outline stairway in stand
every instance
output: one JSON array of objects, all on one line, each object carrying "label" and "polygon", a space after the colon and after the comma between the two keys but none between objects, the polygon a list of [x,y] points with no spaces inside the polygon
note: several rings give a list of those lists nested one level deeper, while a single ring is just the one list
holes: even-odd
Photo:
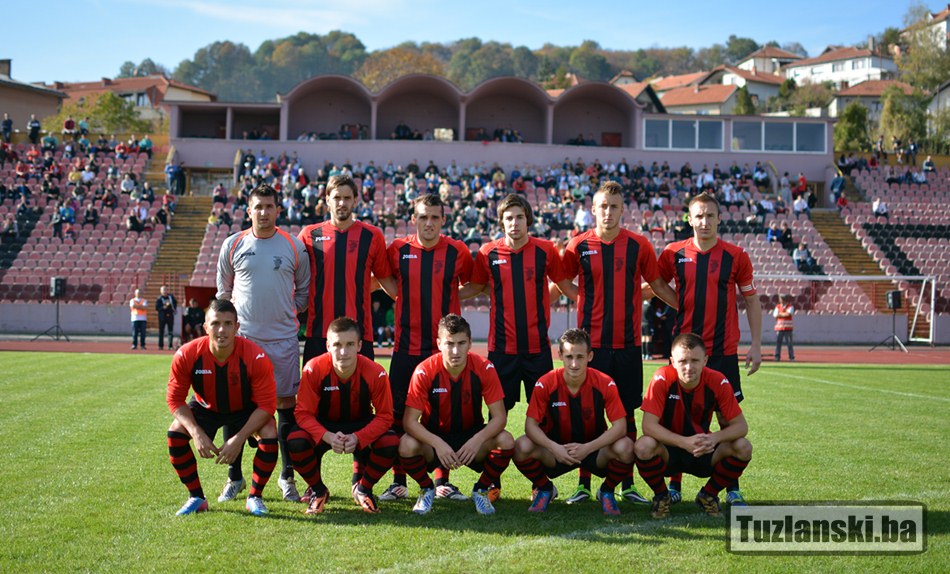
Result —
[{"label": "stairway in stand", "polygon": [[[860,276],[883,275],[884,272],[863,247],[835,209],[812,211],[811,220],[815,228],[843,264],[848,274]],[[877,311],[881,313],[890,314],[886,298],[887,292],[896,288],[894,282],[886,280],[879,281],[861,281],[857,283],[872,301]],[[921,316],[918,320],[914,335],[924,336],[930,331],[926,316]],[[907,341],[907,333],[900,337],[903,341]],[[907,313],[906,306],[897,313]]]},{"label": "stairway in stand", "polygon": [[[188,304],[184,299],[184,287],[191,277],[204,235],[208,215],[211,209],[211,196],[183,196],[178,198],[178,203],[171,230],[166,232],[147,282],[143,289],[144,296],[149,302],[148,325],[150,333],[157,332],[158,322],[154,304],[160,293],[160,288],[163,283],[168,285],[178,301],[180,309]],[[178,336],[179,325],[175,325],[175,332]]]}]

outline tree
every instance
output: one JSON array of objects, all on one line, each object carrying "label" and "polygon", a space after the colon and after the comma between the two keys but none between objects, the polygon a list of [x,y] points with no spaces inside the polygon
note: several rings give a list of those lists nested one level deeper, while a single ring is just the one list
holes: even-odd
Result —
[{"label": "tree", "polygon": [[950,109],[945,108],[931,115],[930,122],[930,132],[928,137],[924,144],[929,153],[947,155],[950,151]]},{"label": "tree", "polygon": [[834,97],[834,86],[830,81],[818,84],[806,83],[796,87],[790,99],[790,107],[789,111],[791,116],[804,116],[807,110],[813,108],[825,108],[830,104]]},{"label": "tree", "polygon": [[151,58],[145,58],[137,67],[133,62],[129,61],[124,62],[121,66],[117,78],[143,77],[150,75],[159,75],[168,76],[170,71],[162,65],[155,63]]},{"label": "tree", "polygon": [[759,44],[752,39],[748,38],[740,38],[733,34],[729,36],[726,45],[726,53],[729,63],[736,63],[740,61],[745,57],[760,48]]},{"label": "tree", "polygon": [[122,98],[111,92],[106,92],[96,96],[88,96],[84,99],[78,100],[65,100],[57,114],[43,119],[42,123],[46,126],[60,126],[68,115],[76,119],[89,117],[91,131],[99,133],[130,133],[143,134],[148,132],[155,131],[155,126],[150,122],[139,118],[133,102]]},{"label": "tree", "polygon": [[804,58],[808,58],[808,53],[801,43],[796,41],[792,41],[781,45],[780,48],[784,50],[798,55]]},{"label": "tree", "polygon": [[366,59],[363,64],[354,74],[354,78],[360,81],[371,90],[376,91],[380,90],[395,80],[403,76],[416,73],[444,75],[444,65],[431,54],[407,48],[399,47],[375,52]]},{"label": "tree", "polygon": [[589,80],[600,81],[604,81],[610,78],[612,74],[606,59],[600,52],[600,47],[595,41],[587,40],[571,52],[569,63],[570,69],[580,77]]},{"label": "tree", "polygon": [[725,64],[729,59],[726,48],[723,44],[718,43],[706,48],[702,48],[695,51],[695,68],[701,70],[710,70],[718,66]]},{"label": "tree", "polygon": [[217,94],[221,100],[242,101],[251,101],[261,98],[264,92],[259,81],[260,76],[254,73],[255,61],[246,45],[227,41],[214,43],[198,50],[193,59],[181,61],[173,76],[176,80],[197,86]]},{"label": "tree", "polygon": [[879,128],[879,132],[889,142],[894,136],[905,142],[912,138],[919,141],[926,137],[927,115],[927,97],[917,91],[909,95],[896,86],[890,86],[882,95],[882,109]]},{"label": "tree", "polygon": [[868,109],[858,101],[854,100],[848,104],[839,117],[834,129],[834,147],[836,151],[853,151],[870,149],[868,118]]},{"label": "tree", "polygon": [[910,26],[903,35],[903,47],[901,55],[897,59],[897,64],[900,71],[902,80],[919,89],[926,91],[932,91],[950,78],[950,51],[940,45],[941,40],[934,37],[929,26],[926,21],[920,21]]},{"label": "tree", "polygon": [[756,112],[755,105],[750,94],[746,86],[741,86],[736,93],[736,104],[732,112],[734,115],[755,115]]}]

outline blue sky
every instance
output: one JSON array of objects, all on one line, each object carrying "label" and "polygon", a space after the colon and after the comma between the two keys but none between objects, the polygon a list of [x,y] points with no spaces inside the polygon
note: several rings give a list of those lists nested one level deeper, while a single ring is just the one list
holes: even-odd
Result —
[{"label": "blue sky", "polygon": [[[226,40],[244,43],[254,52],[263,40],[280,38],[302,31],[321,34],[337,29],[354,33],[370,51],[409,41],[447,42],[472,36],[536,48],[548,42],[569,47],[591,38],[608,50],[682,46],[697,48],[725,42],[730,34],[752,38],[760,43],[798,41],[814,56],[830,43],[854,44],[891,26],[899,27],[910,4],[908,0],[869,0],[863,3],[808,0],[781,2],[735,0],[658,2],[606,0],[551,0],[544,2],[485,0],[471,2],[433,0],[43,0],[4,2],[2,13],[5,24],[0,58],[12,58],[13,78],[23,81],[86,81],[115,76],[124,60],[139,62],[147,56],[171,69],[211,42]],[[941,2],[925,2],[934,11],[941,9]]]}]

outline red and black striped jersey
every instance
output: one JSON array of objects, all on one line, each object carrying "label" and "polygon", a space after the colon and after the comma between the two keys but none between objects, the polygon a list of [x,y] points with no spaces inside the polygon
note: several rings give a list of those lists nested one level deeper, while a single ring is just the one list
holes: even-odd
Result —
[{"label": "red and black striped jersey", "polygon": [[578,325],[590,334],[592,348],[621,349],[641,344],[641,322],[640,318],[642,306],[641,284],[644,280],[649,283],[658,278],[657,261],[653,248],[648,239],[623,228],[612,242],[603,242],[592,229],[570,240],[563,257],[564,272],[567,277],[578,276]]},{"label": "red and black striped jersey", "polygon": [[442,235],[437,244],[430,249],[424,248],[414,234],[394,240],[388,249],[389,262],[398,286],[395,308],[395,351],[415,356],[429,355],[437,351],[436,341],[439,320],[449,313],[462,314],[458,294],[459,285],[469,281],[474,263],[468,248],[460,241]]},{"label": "red and black striped jersey", "polygon": [[477,255],[471,283],[479,285],[489,284],[491,301],[489,325],[488,350],[507,354],[536,353],[549,351],[548,329],[550,322],[550,305],[548,287],[548,279],[556,283],[564,278],[559,254],[553,244],[549,241],[529,236],[528,243],[515,252],[507,245],[504,238],[483,245]]},{"label": "red and black striped jersey", "polygon": [[444,366],[441,354],[433,355],[421,363],[412,375],[406,405],[422,412],[421,422],[430,432],[440,435],[465,432],[480,427],[484,422],[482,406],[504,400],[504,392],[493,364],[485,358],[468,352],[467,364],[462,373],[454,380]]},{"label": "red and black striped jersey", "polygon": [[258,408],[272,415],[276,409],[276,388],[272,363],[260,346],[243,337],[236,336],[232,354],[223,362],[217,361],[210,349],[208,336],[203,336],[184,345],[176,353],[172,362],[166,397],[167,404],[172,412],[186,404],[189,389],[193,389],[195,401],[211,411],[224,414],[239,412]]},{"label": "red and black striped jersey", "polygon": [[564,368],[557,368],[545,374],[535,384],[526,415],[537,421],[545,434],[559,444],[578,443],[587,443],[597,438],[607,430],[607,422],[626,418],[626,412],[620,399],[617,386],[610,376],[588,367],[587,376],[576,393],[572,393],[564,379]]},{"label": "red and black striped jersey", "polygon": [[659,418],[661,426],[681,436],[690,436],[701,433],[705,434],[709,432],[713,412],[720,411],[728,422],[742,413],[729,380],[721,373],[707,367],[703,369],[698,385],[691,390],[684,389],[679,383],[676,369],[670,364],[657,370],[650,383],[641,407],[644,412],[653,414]]},{"label": "red and black striped jersey", "polygon": [[392,276],[386,253],[384,234],[376,227],[356,220],[345,231],[341,231],[329,221],[303,227],[298,236],[304,244],[309,255],[311,272],[309,313],[306,328],[306,337],[325,338],[329,324],[338,317],[346,316],[356,320],[363,330],[363,340],[372,342],[373,338],[371,303],[371,274],[380,279]]},{"label": "red and black striped jersey", "polygon": [[295,416],[298,426],[307,431],[316,442],[321,441],[328,429],[323,425],[334,423],[356,423],[365,421],[365,426],[355,433],[361,447],[369,445],[389,430],[393,421],[393,405],[388,376],[382,366],[361,355],[357,356],[357,367],[348,380],[340,380],[333,367],[331,354],[326,353],[312,359],[304,366],[297,398]]},{"label": "red and black striped jersey", "polygon": [[737,354],[740,334],[736,298],[737,287],[743,296],[756,295],[752,265],[748,255],[741,247],[719,240],[714,247],[704,252],[699,250],[692,238],[669,244],[660,255],[658,265],[661,277],[668,282],[674,280],[679,304],[679,309],[674,327],[674,336],[684,332],[691,332],[702,336],[709,356],[728,356]]}]

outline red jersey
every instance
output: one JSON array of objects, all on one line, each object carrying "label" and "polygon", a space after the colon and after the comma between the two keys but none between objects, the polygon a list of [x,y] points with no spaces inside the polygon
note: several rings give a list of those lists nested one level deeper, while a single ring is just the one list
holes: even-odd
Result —
[{"label": "red jersey", "polygon": [[258,345],[243,337],[236,336],[233,353],[223,362],[219,362],[210,351],[209,336],[202,336],[182,346],[174,356],[169,377],[166,400],[171,413],[186,404],[189,388],[194,389],[194,398],[202,406],[212,411],[223,414],[235,413],[258,408],[272,415],[276,409],[276,387],[272,363],[265,353]]},{"label": "red jersey", "polygon": [[652,245],[646,238],[623,228],[612,242],[602,241],[593,230],[578,235],[569,242],[563,257],[564,274],[568,277],[578,276],[578,326],[591,334],[591,348],[620,349],[641,345],[641,282],[651,283],[658,278],[657,261]]},{"label": "red jersey", "polygon": [[650,383],[640,409],[658,417],[663,427],[682,436],[690,436],[701,433],[708,433],[714,411],[720,411],[727,420],[732,420],[742,413],[729,380],[721,373],[707,367],[702,370],[699,384],[693,390],[686,390],[679,384],[677,372],[673,366],[667,365],[657,370]]},{"label": "red jersey", "polygon": [[526,416],[538,421],[543,432],[550,438],[560,444],[577,443],[587,443],[602,435],[607,429],[607,422],[626,418],[626,412],[620,399],[617,386],[611,377],[595,369],[588,368],[586,378],[576,394],[572,394],[564,379],[564,368],[557,368],[547,373],[536,382]]},{"label": "red jersey", "polygon": [[431,432],[438,435],[466,432],[484,425],[482,402],[487,405],[504,400],[504,392],[493,364],[485,358],[468,352],[467,364],[462,373],[454,380],[444,366],[441,354],[432,355],[418,366],[411,378],[406,405],[422,412],[421,423]]},{"label": "red jersey", "polygon": [[458,294],[459,285],[467,283],[470,279],[474,262],[468,248],[461,241],[441,236],[437,244],[430,249],[424,248],[415,235],[393,240],[387,251],[390,265],[398,287],[395,309],[395,334],[394,351],[416,356],[430,355],[437,350],[435,341],[438,333],[438,322],[448,313],[462,314]]},{"label": "red jersey", "polygon": [[558,282],[564,278],[559,253],[550,241],[529,236],[528,243],[515,252],[506,244],[504,238],[483,245],[477,255],[471,282],[475,284],[490,284],[491,305],[490,309],[488,349],[506,354],[537,353],[549,350],[548,328],[550,321],[550,305],[547,280]]},{"label": "red jersey", "polygon": [[739,246],[720,240],[706,252],[699,251],[692,238],[669,244],[660,255],[658,265],[661,277],[668,282],[674,279],[679,305],[673,336],[689,331],[703,337],[708,356],[728,356],[738,354],[739,328],[736,295],[737,286],[743,296],[756,295],[751,261],[747,253]]},{"label": "red jersey", "polygon": [[371,274],[380,279],[390,277],[392,273],[386,255],[386,247],[383,233],[376,227],[356,220],[345,231],[341,231],[330,222],[326,221],[304,227],[298,236],[303,242],[310,258],[311,281],[310,286],[310,311],[306,327],[306,337],[326,338],[328,324],[338,317],[345,316],[355,319],[363,331],[363,340],[372,342],[373,338],[371,303]]},{"label": "red jersey", "polygon": [[316,442],[320,442],[330,425],[365,422],[361,429],[354,432],[361,448],[369,445],[389,430],[393,422],[393,406],[388,376],[382,366],[361,355],[357,356],[357,367],[348,380],[340,380],[333,368],[331,355],[326,353],[312,359],[304,366],[297,398],[295,416],[298,426],[307,431]]}]

